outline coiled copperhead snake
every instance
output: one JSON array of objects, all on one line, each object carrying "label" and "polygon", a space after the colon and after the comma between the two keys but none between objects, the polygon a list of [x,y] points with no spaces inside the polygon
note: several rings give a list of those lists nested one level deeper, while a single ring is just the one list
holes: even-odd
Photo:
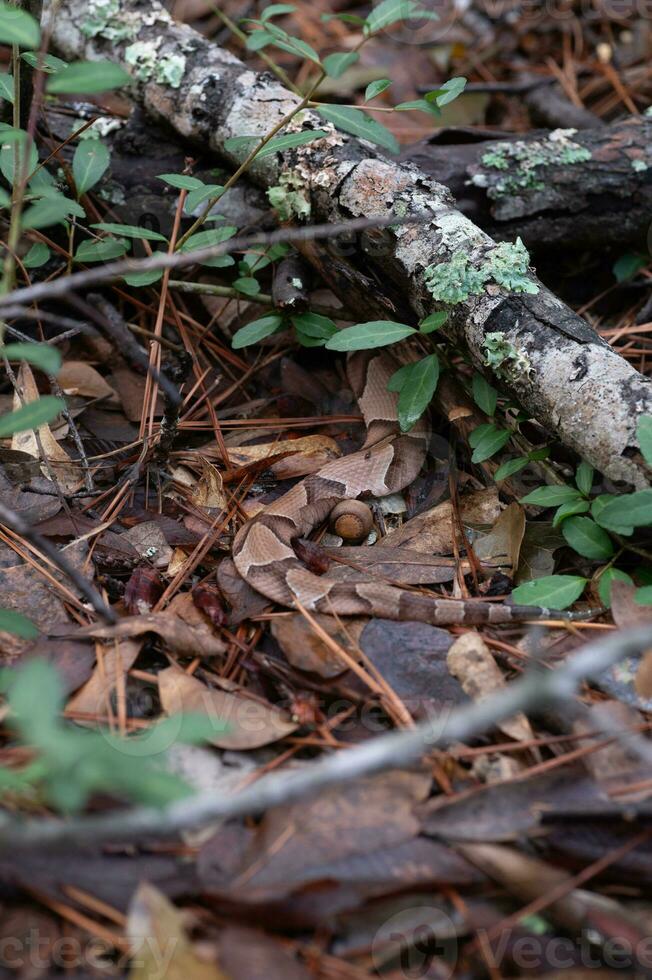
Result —
[{"label": "coiled copperhead snake", "polygon": [[299,603],[308,610],[339,615],[367,615],[396,620],[416,620],[435,625],[499,623],[573,615],[530,606],[515,606],[449,599],[417,593],[372,579],[354,582],[338,582],[309,571],[296,555],[292,542],[308,536],[313,529],[328,518],[334,506],[344,500],[383,496],[400,491],[409,485],[418,474],[426,457],[428,432],[422,420],[407,433],[400,432],[397,413],[398,395],[387,390],[387,382],[398,366],[386,352],[362,351],[348,356],[347,367],[348,378],[367,427],[367,438],[359,451],[328,463],[317,472],[304,479],[242,527],[236,536],[233,549],[233,560],[239,574],[253,588],[271,600],[289,607]]}]

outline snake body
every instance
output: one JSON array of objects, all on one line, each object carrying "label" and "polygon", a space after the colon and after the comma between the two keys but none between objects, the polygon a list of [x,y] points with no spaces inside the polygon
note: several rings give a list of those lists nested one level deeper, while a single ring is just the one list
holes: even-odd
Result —
[{"label": "snake body", "polygon": [[314,573],[305,567],[295,553],[292,542],[308,536],[313,529],[327,519],[333,507],[342,500],[382,496],[401,491],[416,478],[426,457],[428,438],[427,425],[421,420],[408,433],[400,432],[397,409],[398,395],[388,390],[387,382],[398,366],[386,352],[363,351],[348,356],[347,367],[348,378],[367,427],[367,436],[363,447],[354,453],[328,463],[316,473],[305,478],[240,529],[234,541],[233,560],[238,572],[249,585],[272,601],[291,608],[298,604],[311,611],[345,616],[358,615],[376,616],[394,620],[416,620],[435,625],[502,623],[561,616],[545,608],[488,603],[475,600],[455,600],[417,593],[372,579],[353,582],[339,582]]}]

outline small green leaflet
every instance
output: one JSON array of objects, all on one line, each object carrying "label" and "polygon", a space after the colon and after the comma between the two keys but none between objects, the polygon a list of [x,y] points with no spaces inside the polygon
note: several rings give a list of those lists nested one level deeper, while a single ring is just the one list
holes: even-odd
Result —
[{"label": "small green leaflet", "polygon": [[436,390],[440,372],[439,361],[436,354],[432,354],[413,364],[407,365],[408,370],[401,375],[401,383],[398,404],[398,414],[401,432],[409,431],[427,408]]},{"label": "small green leaflet", "polygon": [[387,89],[392,84],[390,79],[380,79],[370,83],[366,88],[364,97],[364,101],[367,102],[371,101]]},{"label": "small green leaflet", "polygon": [[57,224],[67,220],[71,214],[81,217],[85,217],[85,211],[76,203],[58,194],[44,197],[26,210],[22,219],[22,228],[27,229],[37,229]]},{"label": "small green leaflet", "polygon": [[297,339],[305,346],[322,346],[333,336],[337,333],[337,327],[331,319],[324,316],[312,313],[292,315],[291,321],[297,333]]},{"label": "small green leaflet", "polygon": [[232,340],[232,347],[235,349],[240,349],[255,343],[277,332],[283,324],[283,317],[277,314],[272,314],[251,322],[237,331]]},{"label": "small green leaflet", "polygon": [[634,597],[637,604],[644,605],[652,604],[652,586],[645,586],[637,590]]},{"label": "small green leaflet", "polygon": [[2,438],[43,426],[53,420],[65,406],[62,399],[51,396],[44,396],[39,399],[25,404],[11,413],[0,416],[0,438]]},{"label": "small green leaflet", "polygon": [[189,191],[196,190],[204,187],[204,182],[197,178],[188,175],[178,174],[160,174],[157,178],[178,189],[184,189]]},{"label": "small green leaflet", "polygon": [[281,3],[274,3],[265,8],[261,15],[260,22],[264,22],[273,17],[293,12],[297,9],[293,4]]},{"label": "small green leaflet", "polygon": [[218,199],[224,191],[223,185],[208,184],[188,192],[184,205],[184,211],[187,213],[192,213],[202,204],[213,199]]},{"label": "small green leaflet", "polygon": [[339,52],[329,55],[323,59],[323,66],[328,76],[337,79],[349,68],[359,60],[359,54],[356,52]]},{"label": "small green leaflet", "polygon": [[272,39],[271,43],[282,50],[292,54],[297,55],[302,58],[306,58],[318,65],[322,65],[316,51],[308,44],[304,41],[289,34],[273,23],[265,21],[265,31]]},{"label": "small green leaflet", "polygon": [[246,276],[235,279],[233,283],[234,288],[245,295],[255,296],[262,290],[257,278]]},{"label": "small green leaflet", "polygon": [[5,73],[0,73],[0,97],[13,104],[14,100],[13,77],[11,74]]},{"label": "small green leaflet", "polygon": [[0,348],[0,353],[10,361],[17,361],[24,360],[36,366],[46,373],[55,376],[61,366],[61,355],[55,347],[48,344],[20,342],[6,345]]},{"label": "small green leaflet", "polygon": [[421,333],[429,334],[437,330],[447,322],[449,316],[448,312],[438,311],[433,313],[421,321],[419,325],[419,329]]},{"label": "small green leaflet", "polygon": [[436,104],[427,102],[425,99],[418,99],[400,103],[395,106],[396,111],[420,111],[429,113],[437,116],[441,114]]},{"label": "small green leaflet", "polygon": [[625,523],[613,522],[608,522],[603,525],[601,515],[607,505],[620,499],[617,496],[609,494],[603,494],[593,500],[591,506],[591,512],[594,519],[597,523],[616,533],[626,536],[632,535],[634,529],[630,522]]},{"label": "small green leaflet", "polygon": [[479,426],[473,434],[477,433],[479,429],[483,430],[481,435],[471,445],[475,448],[472,457],[472,463],[480,463],[485,461],[490,458],[502,449],[507,443],[511,437],[512,433],[508,430],[502,429],[494,425]]},{"label": "small green leaflet", "polygon": [[454,101],[465,89],[468,80],[464,77],[455,77],[450,79],[442,85],[440,89],[430,92],[425,95],[425,100],[435,104],[440,108]]},{"label": "small green leaflet", "polygon": [[144,227],[117,223],[102,222],[91,225],[91,227],[105,232],[131,238],[151,241],[166,242],[165,236],[160,233]]},{"label": "small green leaflet", "polygon": [[38,165],[38,153],[33,141],[28,141],[27,133],[19,129],[10,129],[0,132],[1,143],[0,156],[0,170],[10,185],[13,185],[15,168],[18,162],[18,174],[22,173],[24,168],[25,154],[27,153],[26,171],[31,174]]},{"label": "small green leaflet", "polygon": [[40,44],[40,29],[37,21],[28,13],[6,3],[2,2],[0,6],[0,44],[13,44],[23,47],[34,49],[38,48]]},{"label": "small green leaflet", "polygon": [[496,483],[500,482],[519,472],[527,465],[529,461],[527,457],[521,457],[506,461],[500,465],[498,469],[494,475],[494,479]]},{"label": "small green leaflet", "polygon": [[162,269],[129,274],[124,276],[124,281],[128,284],[135,287],[143,287],[148,286],[160,280],[164,274]]},{"label": "small green leaflet", "polygon": [[51,73],[59,71],[67,67],[68,63],[59,58],[49,54],[43,54],[36,51],[26,51],[21,54],[21,58],[33,69],[39,69],[47,73]]},{"label": "small green leaflet", "polygon": [[333,350],[344,351],[366,350],[390,345],[397,342],[416,332],[412,327],[390,321],[371,321],[342,329],[327,342],[326,347]]},{"label": "small green leaflet", "polygon": [[585,588],[587,579],[578,576],[552,575],[536,579],[525,583],[513,590],[511,597],[514,603],[521,605],[529,605],[540,606],[556,610],[564,610],[575,602],[581,595]]},{"label": "small green leaflet", "polygon": [[29,269],[42,267],[50,258],[50,249],[42,242],[35,242],[30,248],[23,258],[23,265]]},{"label": "small green leaflet", "polygon": [[487,415],[491,417],[494,416],[496,408],[498,395],[497,391],[490,385],[482,375],[475,373],[473,377],[472,385],[473,397],[476,404]]},{"label": "small green leaflet", "polygon": [[346,132],[374,143],[394,153],[399,153],[399,145],[394,135],[376,120],[368,116],[360,110],[352,107],[335,105],[321,105],[316,111],[325,119]]},{"label": "small green leaflet", "polygon": [[607,561],[614,555],[614,548],[609,535],[589,517],[575,516],[565,520],[562,526],[562,533],[569,546],[582,556],[594,560]]},{"label": "small green leaflet", "polygon": [[315,130],[303,130],[299,132],[283,134],[270,140],[257,154],[256,158],[261,159],[277,152],[282,152],[288,149],[303,145],[316,139],[328,136],[328,131],[321,129]]},{"label": "small green leaflet", "polygon": [[648,415],[644,415],[639,418],[637,428],[637,435],[641,451],[644,458],[648,465],[652,467],[652,416]]},{"label": "small green leaflet", "polygon": [[614,581],[623,581],[633,585],[632,577],[620,570],[611,567],[606,569],[600,577],[598,583],[598,590],[601,601],[606,607],[611,608],[611,589]]},{"label": "small green leaflet", "polygon": [[82,196],[98,183],[108,168],[110,160],[110,154],[108,148],[98,139],[87,139],[79,142],[73,158],[72,169],[78,196]]},{"label": "small green leaflet", "polygon": [[39,636],[39,630],[31,620],[19,613],[12,610],[0,608],[0,630],[27,640],[34,639]]},{"label": "small green leaflet", "polygon": [[593,467],[589,464],[583,461],[582,461],[577,469],[575,478],[577,487],[584,496],[589,496],[593,484],[594,472]]},{"label": "small green leaflet", "polygon": [[579,492],[574,488],[570,487],[565,486],[549,486],[539,487],[521,499],[520,503],[532,504],[543,507],[555,507],[580,500]]},{"label": "small green leaflet", "polygon": [[632,278],[643,268],[649,263],[649,257],[636,253],[629,252],[625,254],[613,264],[613,273],[618,283],[622,283]]},{"label": "small green leaflet", "polygon": [[[184,244],[181,249],[182,252],[191,252],[222,244],[235,234],[238,229],[234,226],[227,226],[219,228],[210,229],[203,231],[191,236]],[[233,260],[228,256],[217,256],[213,258],[206,258],[201,260],[204,265],[215,267],[219,267],[233,264]]]},{"label": "small green leaflet", "polygon": [[122,68],[110,61],[97,61],[95,62],[74,62],[48,79],[46,87],[49,94],[94,94],[121,87],[131,83],[131,78]]},{"label": "small green leaflet", "polygon": [[616,497],[603,507],[596,519],[601,526],[611,529],[621,526],[631,527],[652,526],[652,488]]},{"label": "small green leaflet", "polygon": [[555,528],[568,518],[579,514],[583,514],[588,512],[590,508],[590,502],[578,497],[575,501],[571,501],[558,507],[553,518],[552,525]]},{"label": "small green leaflet", "polygon": [[374,7],[366,21],[366,34],[373,34],[400,21],[417,18],[422,19],[439,20],[437,13],[427,11],[415,0],[383,0]]},{"label": "small green leaflet", "polygon": [[88,240],[81,243],[77,249],[74,257],[75,261],[87,263],[90,262],[101,262],[108,261],[123,256],[128,250],[128,245],[126,241],[115,238],[106,238],[93,241]]},{"label": "small green leaflet", "polygon": [[258,30],[247,37],[246,46],[247,50],[254,52],[260,50],[274,42],[271,34],[264,30]]}]

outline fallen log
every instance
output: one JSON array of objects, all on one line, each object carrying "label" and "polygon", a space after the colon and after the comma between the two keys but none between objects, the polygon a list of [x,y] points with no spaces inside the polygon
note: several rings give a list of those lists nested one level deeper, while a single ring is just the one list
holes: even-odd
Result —
[{"label": "fallen log", "polygon": [[577,131],[540,131],[522,138],[478,139],[469,131],[446,131],[403,151],[401,161],[414,164],[450,189],[463,213],[495,238],[508,241],[520,236],[528,247],[548,248],[635,244],[645,246],[652,219],[652,117],[637,117],[602,127]]},{"label": "fallen log", "polygon": [[[640,454],[636,433],[638,417],[652,413],[652,385],[599,338],[589,325],[540,284],[527,267],[527,253],[522,245],[498,245],[455,208],[449,191],[418,169],[383,158],[368,142],[341,133],[311,110],[293,118],[290,130],[323,129],[327,136],[254,162],[251,177],[284,199],[290,210],[316,221],[342,222],[353,217],[412,215],[423,217],[423,224],[363,231],[347,255],[371,278],[388,284],[418,319],[438,309],[449,309],[448,337],[467,348],[476,367],[486,371],[489,362],[500,385],[563,442],[612,480],[640,487],[649,485],[652,473]],[[87,0],[62,0],[51,23],[54,43],[67,58],[112,58],[136,76],[138,96],[149,113],[168,122],[183,137],[199,143],[235,164],[243,163],[250,148],[225,144],[231,137],[268,134],[300,101],[269,75],[256,73],[185,25],[174,23],[160,4],[127,0],[90,10]],[[568,142],[560,142],[560,152],[569,150]]]}]

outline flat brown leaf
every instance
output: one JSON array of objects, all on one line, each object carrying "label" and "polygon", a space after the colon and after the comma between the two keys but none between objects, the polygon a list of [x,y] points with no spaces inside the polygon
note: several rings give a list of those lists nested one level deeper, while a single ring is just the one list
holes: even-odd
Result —
[{"label": "flat brown leaf", "polygon": [[511,577],[518,567],[520,551],[524,536],[526,524],[525,510],[518,504],[513,502],[502,513],[489,533],[478,538],[473,545],[476,556],[482,563],[494,568],[502,570]]},{"label": "flat brown leaf", "polygon": [[226,648],[222,641],[208,632],[188,625],[178,617],[167,612],[126,617],[114,625],[104,626],[93,625],[80,630],[77,635],[85,635],[106,639],[135,638],[151,632],[159,636],[171,652],[180,656],[197,656],[209,658],[223,654]]},{"label": "flat brown leaf", "polygon": [[[307,620],[299,613],[295,613],[272,620],[271,631],[289,662],[298,669],[315,673],[324,678],[332,678],[347,670],[347,663],[340,658],[334,650],[317,635]],[[344,626],[332,617],[316,613],[313,617],[332,639],[353,657],[357,657],[356,644],[365,623],[364,619],[347,619]]]},{"label": "flat brown leaf", "polygon": [[286,714],[275,706],[258,701],[239,693],[232,693],[210,687],[176,667],[170,667],[158,674],[161,702],[166,714],[193,713],[205,714],[216,721],[216,726],[222,724],[228,726],[227,731],[217,731],[211,739],[212,744],[222,749],[243,750],[254,749],[278,741],[297,730],[297,725],[290,721]]},{"label": "flat brown leaf", "polygon": [[57,376],[57,380],[63,391],[69,395],[78,395],[98,399],[106,398],[117,405],[118,399],[116,392],[106,381],[95,368],[85,362],[66,359],[61,367]]},{"label": "flat brown leaf", "polygon": [[[465,546],[457,530],[451,501],[446,501],[433,508],[409,520],[400,528],[390,533],[378,543],[377,548],[396,547],[405,547],[417,552],[435,555],[449,555],[453,553],[453,533],[454,525],[459,547]],[[463,496],[460,500],[460,510],[462,521],[468,525],[481,524],[493,524],[501,514],[497,488],[492,488]]]}]

